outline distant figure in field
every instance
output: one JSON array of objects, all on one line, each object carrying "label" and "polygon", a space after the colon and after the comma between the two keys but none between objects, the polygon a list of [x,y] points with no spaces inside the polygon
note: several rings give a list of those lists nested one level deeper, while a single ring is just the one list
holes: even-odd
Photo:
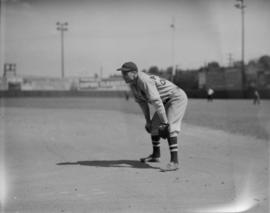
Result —
[{"label": "distant figure in field", "polygon": [[129,98],[129,93],[127,92],[125,92],[125,98],[128,102]]},{"label": "distant figure in field", "polygon": [[260,102],[260,95],[258,91],[258,90],[255,89],[253,95],[253,104],[256,105],[258,104],[259,106]]},{"label": "distant figure in field", "polygon": [[212,88],[208,88],[207,91],[207,100],[210,102],[214,101],[213,100],[214,90]]}]

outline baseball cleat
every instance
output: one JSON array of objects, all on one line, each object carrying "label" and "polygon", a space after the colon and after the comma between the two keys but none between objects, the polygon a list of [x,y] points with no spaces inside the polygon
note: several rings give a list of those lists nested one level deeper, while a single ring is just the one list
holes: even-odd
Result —
[{"label": "baseball cleat", "polygon": [[142,158],[139,160],[144,163],[149,162],[154,162],[152,163],[160,162],[160,158],[158,157],[153,157],[153,154],[149,155],[148,157]]},{"label": "baseball cleat", "polygon": [[179,168],[179,164],[174,162],[169,162],[171,163],[167,164],[168,165],[164,168],[159,169],[162,171],[160,172],[174,171],[178,170]]}]

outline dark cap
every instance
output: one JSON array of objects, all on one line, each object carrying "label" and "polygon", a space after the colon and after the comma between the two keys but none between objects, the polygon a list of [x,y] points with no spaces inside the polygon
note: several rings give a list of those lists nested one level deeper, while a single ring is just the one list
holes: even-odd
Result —
[{"label": "dark cap", "polygon": [[122,71],[126,72],[133,71],[138,71],[137,65],[135,63],[131,62],[127,62],[123,64],[122,67],[117,69],[117,71]]}]

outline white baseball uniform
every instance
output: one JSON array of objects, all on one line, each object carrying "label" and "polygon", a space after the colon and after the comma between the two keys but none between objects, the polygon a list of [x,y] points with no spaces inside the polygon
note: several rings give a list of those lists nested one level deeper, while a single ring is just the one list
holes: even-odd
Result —
[{"label": "white baseball uniform", "polygon": [[138,72],[138,76],[137,81],[130,85],[131,89],[136,101],[141,107],[144,113],[145,117],[149,116],[147,108],[148,108],[148,103],[154,106],[155,112],[151,120],[151,135],[158,135],[158,127],[160,123],[170,123],[170,136],[176,136],[181,129],[181,125],[184,114],[186,109],[187,103],[187,97],[185,92],[177,86],[171,82],[158,76],[153,75],[149,75],[143,72]]}]

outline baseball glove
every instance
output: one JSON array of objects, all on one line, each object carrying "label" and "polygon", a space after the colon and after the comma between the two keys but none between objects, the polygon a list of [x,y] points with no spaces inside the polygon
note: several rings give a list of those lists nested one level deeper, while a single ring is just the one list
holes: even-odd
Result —
[{"label": "baseball glove", "polygon": [[168,138],[170,133],[169,132],[169,124],[165,123],[161,123],[159,126],[158,130],[159,132],[159,136],[164,139]]}]

